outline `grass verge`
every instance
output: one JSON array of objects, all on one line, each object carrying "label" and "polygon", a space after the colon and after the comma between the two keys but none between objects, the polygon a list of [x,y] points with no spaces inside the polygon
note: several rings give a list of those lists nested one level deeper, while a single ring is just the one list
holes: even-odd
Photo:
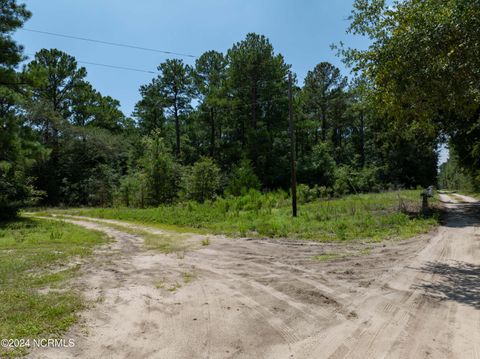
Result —
[{"label": "grass verge", "polygon": [[[65,285],[66,281],[76,275],[80,265],[71,265],[74,259],[80,259],[91,254],[94,246],[104,242],[104,238],[101,234],[62,222],[31,219],[22,219],[0,224],[0,339],[38,339],[58,337],[76,321],[76,312],[84,307],[81,294]],[[26,355],[27,348],[12,349],[0,347],[0,357],[12,357]]]},{"label": "grass verge", "polygon": [[228,198],[202,204],[191,202],[145,209],[119,208],[93,208],[58,210],[48,210],[49,213],[60,213],[121,220],[173,229],[189,230],[203,233],[207,232],[234,236],[265,237],[283,237],[324,241],[347,241],[355,239],[373,241],[378,241],[388,238],[406,238],[428,231],[438,223],[438,215],[426,217],[419,215],[421,197],[419,191],[397,191],[383,193],[352,195],[336,199],[318,200],[300,205],[298,218],[292,218],[289,205],[290,201],[283,193],[261,194],[257,192],[252,192],[242,197]]}]

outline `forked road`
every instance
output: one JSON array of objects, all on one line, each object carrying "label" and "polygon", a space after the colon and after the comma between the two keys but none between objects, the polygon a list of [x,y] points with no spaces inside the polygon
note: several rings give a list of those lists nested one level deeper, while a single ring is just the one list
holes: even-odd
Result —
[{"label": "forked road", "polygon": [[[91,262],[84,264],[82,274],[75,283],[95,304],[81,313],[81,321],[64,336],[75,339],[76,347],[32,352],[31,356],[37,358],[313,358],[480,358],[480,207],[472,198],[441,195],[449,213],[444,225],[431,235],[400,242],[396,241],[377,244],[332,245],[290,241],[252,240],[211,237],[210,245],[201,246],[202,235],[183,235],[191,250],[167,255],[144,248],[141,236],[126,233],[120,226],[125,223],[104,220],[90,221],[77,217],[67,219],[73,223],[107,232],[114,240],[99,250]],[[313,256],[331,252],[349,254],[343,258],[326,262],[314,260]],[[170,236],[175,235],[144,227],[144,231]]]}]

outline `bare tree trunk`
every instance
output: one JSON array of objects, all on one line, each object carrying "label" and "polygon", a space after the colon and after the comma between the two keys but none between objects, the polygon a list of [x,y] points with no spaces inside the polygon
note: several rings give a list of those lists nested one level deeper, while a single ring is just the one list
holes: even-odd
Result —
[{"label": "bare tree trunk", "polygon": [[214,109],[212,108],[210,108],[211,134],[211,142],[210,155],[213,159],[215,155],[215,126]]},{"label": "bare tree trunk", "polygon": [[364,120],[364,115],[363,110],[360,114],[360,157],[361,167],[363,168],[365,165],[365,130],[364,125],[365,127]]},{"label": "bare tree trunk", "polygon": [[324,141],[326,140],[327,122],[326,113],[326,109],[322,109],[321,129],[322,133],[322,135],[321,133],[322,141]]},{"label": "bare tree trunk", "polygon": [[176,92],[174,95],[174,117],[175,121],[176,141],[176,149],[175,153],[177,158],[179,158],[181,150],[180,145],[180,126],[178,114],[177,94]]}]

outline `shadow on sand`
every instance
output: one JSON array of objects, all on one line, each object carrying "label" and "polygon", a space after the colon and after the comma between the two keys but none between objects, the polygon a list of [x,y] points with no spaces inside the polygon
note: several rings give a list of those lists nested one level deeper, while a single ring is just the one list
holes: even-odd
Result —
[{"label": "shadow on sand", "polygon": [[428,295],[444,300],[451,300],[468,305],[480,310],[480,266],[462,262],[452,262],[452,264],[433,262],[429,262],[424,266],[420,270],[426,273],[440,275],[438,283],[426,283],[416,286],[415,289],[422,289],[426,291]]},{"label": "shadow on sand", "polygon": [[480,202],[475,203],[459,203],[442,211],[443,223],[444,226],[452,228],[459,228],[471,226],[480,226]]}]

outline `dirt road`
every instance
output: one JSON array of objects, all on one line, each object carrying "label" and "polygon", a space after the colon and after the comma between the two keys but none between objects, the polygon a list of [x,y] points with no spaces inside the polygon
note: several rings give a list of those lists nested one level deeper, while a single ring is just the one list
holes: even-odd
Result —
[{"label": "dirt road", "polygon": [[[81,314],[81,321],[64,336],[75,339],[75,348],[34,351],[30,356],[40,358],[316,358],[480,358],[480,206],[470,198],[460,199],[441,195],[449,212],[445,223],[434,234],[402,242],[395,241],[378,244],[361,244],[339,245],[289,241],[230,239],[210,236],[210,245],[201,246],[202,235],[185,235],[193,250],[168,255],[145,249],[141,236],[126,233],[116,221],[90,221],[77,217],[68,219],[73,223],[106,232],[113,238],[112,242],[98,250],[93,260],[83,266],[83,273],[76,284],[95,304]],[[149,228],[141,229],[163,235],[161,231]],[[337,259],[325,261],[325,253]]]}]

